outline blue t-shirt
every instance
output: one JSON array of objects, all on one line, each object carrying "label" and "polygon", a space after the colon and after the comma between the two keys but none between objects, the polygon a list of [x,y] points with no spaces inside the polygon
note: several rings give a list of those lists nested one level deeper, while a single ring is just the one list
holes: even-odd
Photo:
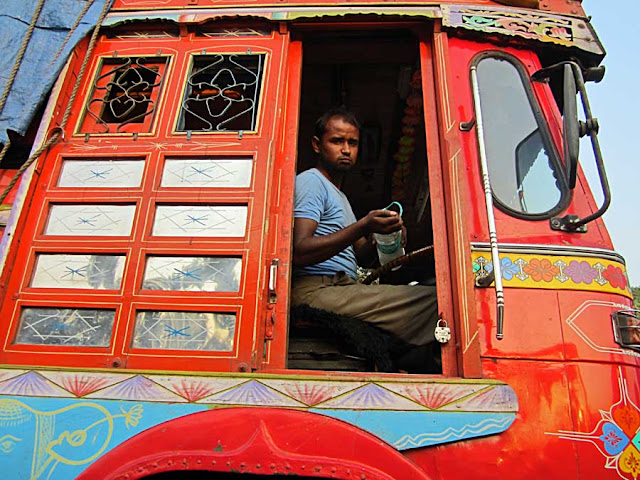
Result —
[{"label": "blue t-shirt", "polygon": [[[312,168],[299,174],[296,178],[294,208],[294,217],[314,220],[319,224],[313,236],[327,235],[338,231],[356,222],[356,220],[347,197],[316,168]],[[346,273],[355,280],[357,264],[354,248],[350,246],[333,257],[317,264],[304,267],[296,267],[294,272],[295,276],[314,275],[333,275],[341,271]]]}]

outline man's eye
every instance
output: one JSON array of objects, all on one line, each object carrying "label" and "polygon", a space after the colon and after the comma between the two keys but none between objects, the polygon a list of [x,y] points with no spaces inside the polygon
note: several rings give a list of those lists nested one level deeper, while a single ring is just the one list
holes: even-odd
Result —
[{"label": "man's eye", "polygon": [[350,146],[354,147],[358,146],[359,142],[354,140],[355,141],[350,141],[349,144]]}]

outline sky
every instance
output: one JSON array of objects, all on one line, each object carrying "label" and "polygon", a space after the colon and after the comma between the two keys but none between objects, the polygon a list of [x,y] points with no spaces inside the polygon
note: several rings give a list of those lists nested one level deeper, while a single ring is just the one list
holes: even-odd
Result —
[{"label": "sky", "polygon": [[[593,117],[598,118],[600,126],[599,140],[611,191],[612,199],[610,207],[603,217],[616,251],[625,258],[631,286],[640,286],[640,176],[639,147],[632,142],[640,140],[640,53],[635,34],[640,13],[640,0],[616,0],[612,2],[604,0],[583,0],[583,8],[592,18],[591,22],[607,53],[602,63],[606,68],[606,74],[602,82],[595,84],[591,82],[586,85]],[[603,198],[589,139],[581,143],[580,162],[586,173],[591,187],[600,205]]]}]

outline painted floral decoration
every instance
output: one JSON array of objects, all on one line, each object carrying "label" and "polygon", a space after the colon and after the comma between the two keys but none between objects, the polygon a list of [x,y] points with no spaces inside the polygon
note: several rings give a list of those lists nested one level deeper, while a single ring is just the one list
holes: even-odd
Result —
[{"label": "painted floral decoration", "polygon": [[621,396],[620,401],[611,407],[609,411],[600,410],[601,419],[591,433],[562,431],[552,434],[568,440],[586,441],[592,443],[606,459],[604,467],[608,469],[616,470],[620,478],[628,480],[637,480],[640,475],[640,409],[630,400],[626,381],[620,373],[619,381]]},{"label": "painted floral decoration", "polygon": [[540,260],[534,257],[524,268],[524,272],[531,276],[532,280],[539,281],[551,282],[559,272],[559,268],[555,266],[546,258]]},{"label": "painted floral decoration", "polygon": [[564,273],[570,277],[575,283],[591,284],[598,276],[598,270],[593,267],[586,261],[580,261],[572,260],[564,270]]},{"label": "painted floral decoration", "polygon": [[[502,277],[506,280],[510,280],[518,273],[519,269],[517,265],[515,265],[511,259],[507,257],[503,257],[501,260],[501,269]],[[489,273],[493,270],[493,263],[489,263],[485,266],[485,270]]]},{"label": "painted floral decoration", "polygon": [[614,267],[613,265],[609,265],[602,275],[605,279],[609,281],[611,285],[615,288],[619,288],[624,289],[627,285],[627,280],[625,275],[619,267]]},{"label": "painted floral decoration", "polygon": [[[501,254],[502,277],[507,287],[546,288],[572,289],[590,291],[600,291],[621,293],[631,298],[631,292],[624,265],[597,258],[589,258],[561,256],[540,256],[509,254]],[[490,254],[481,254],[475,253],[472,264],[474,277],[484,277],[493,271],[493,266]]]}]

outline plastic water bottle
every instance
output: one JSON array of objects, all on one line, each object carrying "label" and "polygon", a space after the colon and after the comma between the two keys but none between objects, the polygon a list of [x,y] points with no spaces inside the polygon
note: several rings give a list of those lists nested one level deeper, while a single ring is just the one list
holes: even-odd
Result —
[{"label": "plastic water bottle", "polygon": [[[402,230],[399,230],[390,234],[380,234],[374,233],[374,238],[376,242],[378,256],[381,266],[405,254],[405,250],[402,246]],[[383,210],[388,210],[395,206],[399,209],[399,215],[402,215],[402,207],[397,201],[392,203]],[[400,268],[399,265],[392,270],[396,270]]]}]

